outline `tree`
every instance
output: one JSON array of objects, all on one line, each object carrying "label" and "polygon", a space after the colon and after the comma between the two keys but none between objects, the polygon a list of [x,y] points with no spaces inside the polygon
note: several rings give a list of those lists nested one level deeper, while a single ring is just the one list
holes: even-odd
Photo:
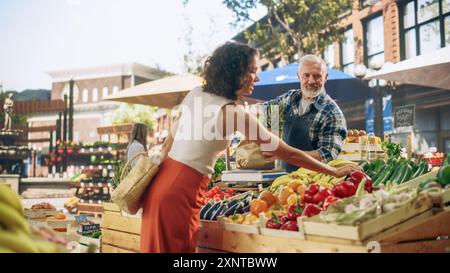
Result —
[{"label": "tree", "polygon": [[235,25],[246,22],[253,21],[250,17],[250,12],[259,5],[266,7],[268,14],[262,19],[256,22],[249,28],[244,31],[243,35],[246,40],[255,42],[261,50],[263,57],[271,59],[280,53],[291,62],[296,52],[299,58],[306,54],[320,54],[328,45],[337,40],[342,40],[342,30],[338,24],[342,15],[351,10],[353,0],[286,0],[282,1],[276,0],[223,0],[223,2],[228,8],[234,12],[235,18]]},{"label": "tree", "polygon": [[156,107],[147,106],[143,105],[135,104],[128,104],[124,103],[118,108],[116,112],[113,120],[113,124],[133,123],[137,122],[146,124],[149,129],[153,128],[154,116],[156,111]]}]

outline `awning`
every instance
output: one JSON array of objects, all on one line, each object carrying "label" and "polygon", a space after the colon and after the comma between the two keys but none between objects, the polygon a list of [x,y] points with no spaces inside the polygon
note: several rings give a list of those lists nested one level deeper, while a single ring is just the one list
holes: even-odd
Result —
[{"label": "awning", "polygon": [[402,61],[380,70],[365,77],[364,79],[381,79],[409,84],[424,86],[447,89],[450,89],[450,47],[446,47],[441,49],[406,60]]},{"label": "awning", "polygon": [[[264,71],[258,74],[259,79],[261,80],[256,83],[253,93],[251,97],[255,99],[264,100],[269,100],[275,98],[291,89],[300,89],[300,83],[297,75],[298,69],[298,64],[290,64],[283,67]],[[326,91],[333,99],[344,100],[351,100],[366,99],[370,97],[371,93],[371,88],[356,78],[343,72],[328,68],[326,69],[329,75],[325,87]]]},{"label": "awning", "polygon": [[117,93],[104,98],[104,100],[109,100],[130,103],[161,107],[170,109],[181,103],[187,92],[196,87],[201,85],[201,78],[191,74],[183,74],[181,75],[173,76],[149,82],[125,89]]}]

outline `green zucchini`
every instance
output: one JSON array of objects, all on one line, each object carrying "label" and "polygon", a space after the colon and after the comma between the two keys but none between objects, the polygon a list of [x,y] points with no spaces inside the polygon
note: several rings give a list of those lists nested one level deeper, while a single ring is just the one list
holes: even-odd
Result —
[{"label": "green zucchini", "polygon": [[372,179],[371,177],[372,181],[373,181],[377,180],[381,175],[384,171],[389,165],[385,164],[386,165],[382,165],[380,169],[377,173]]},{"label": "green zucchini", "polygon": [[412,167],[408,164],[406,164],[406,170],[405,174],[402,178],[401,182],[399,183],[403,183],[409,180],[412,175]]},{"label": "green zucchini", "polygon": [[378,179],[377,180],[374,184],[374,186],[377,186],[381,184],[385,184],[386,182],[390,177],[395,170],[395,167],[393,166],[389,166],[383,175]]},{"label": "green zucchini", "polygon": [[399,168],[399,169],[395,177],[392,178],[392,183],[396,184],[400,184],[401,178],[402,180],[403,175],[405,175],[406,168],[407,168],[405,163],[401,163],[397,168]]}]

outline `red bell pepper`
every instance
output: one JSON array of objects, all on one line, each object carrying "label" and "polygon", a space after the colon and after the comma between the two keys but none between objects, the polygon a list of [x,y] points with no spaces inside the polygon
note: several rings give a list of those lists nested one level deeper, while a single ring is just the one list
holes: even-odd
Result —
[{"label": "red bell pepper", "polygon": [[313,203],[313,201],[314,195],[308,194],[305,193],[304,198],[304,202],[307,203]]},{"label": "red bell pepper", "polygon": [[293,220],[289,221],[288,221],[281,226],[280,230],[296,231],[300,230],[298,228],[297,221],[291,221]]},{"label": "red bell pepper", "polygon": [[287,216],[289,220],[295,220],[302,215],[303,209],[303,208],[305,205],[304,203],[302,207],[302,205],[299,200],[298,198],[297,200],[297,204],[295,204],[291,205],[288,209],[288,214]]},{"label": "red bell pepper", "polygon": [[334,186],[331,191],[334,196],[341,198],[349,197],[354,195],[356,193],[357,187],[354,183],[348,181],[344,181]]},{"label": "red bell pepper", "polygon": [[225,193],[230,194],[228,195],[233,195],[234,194],[234,190],[231,188],[227,188],[225,191]]},{"label": "red bell pepper", "polygon": [[274,213],[272,213],[272,217],[266,222],[266,226],[267,228],[276,229],[280,229],[282,227],[283,223],[281,221],[280,217],[278,216]]},{"label": "red bell pepper", "polygon": [[283,215],[282,217],[281,215],[280,222],[283,224],[289,221],[289,219],[287,215]]},{"label": "red bell pepper", "polygon": [[217,186],[215,186],[209,190],[206,194],[208,197],[213,198],[216,194],[220,194],[221,192],[220,188]]},{"label": "red bell pepper", "polygon": [[318,184],[311,184],[305,192],[305,194],[313,195],[317,193],[321,190],[321,186]]},{"label": "red bell pepper", "polygon": [[320,191],[314,195],[311,203],[317,204],[322,203],[324,202],[327,197],[332,195],[332,193],[329,189],[325,189]]},{"label": "red bell pepper", "polygon": [[213,200],[216,202],[218,202],[222,201],[222,199],[220,194],[217,194],[213,196]]},{"label": "red bell pepper", "polygon": [[341,200],[340,198],[333,196],[328,196],[325,200],[324,204],[323,205],[323,209],[326,210],[327,210],[328,207],[333,203],[337,202]]},{"label": "red bell pepper", "polygon": [[307,204],[304,210],[303,211],[302,216],[310,217],[318,214],[323,210],[318,206],[314,204]]},{"label": "red bell pepper", "polygon": [[372,185],[372,181],[370,177],[366,174],[364,172],[358,171],[354,171],[347,180],[348,181],[354,183],[357,187],[363,179],[366,179],[366,184],[365,182],[364,189],[369,193],[373,191]]}]

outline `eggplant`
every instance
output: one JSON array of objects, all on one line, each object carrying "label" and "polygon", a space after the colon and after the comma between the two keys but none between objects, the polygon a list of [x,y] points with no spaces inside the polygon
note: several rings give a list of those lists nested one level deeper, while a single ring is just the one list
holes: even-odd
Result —
[{"label": "eggplant", "polygon": [[239,202],[237,207],[236,208],[235,213],[243,213],[244,204],[243,202]]},{"label": "eggplant", "polygon": [[200,219],[205,219],[205,215],[206,213],[212,205],[213,204],[209,202],[203,206],[200,211]]},{"label": "eggplant", "polygon": [[248,205],[243,208],[243,213],[249,212],[250,210],[250,205]]},{"label": "eggplant", "polygon": [[235,204],[227,209],[223,214],[223,216],[227,216],[227,217],[235,213],[236,209],[241,205],[239,203],[235,203]]},{"label": "eggplant", "polygon": [[214,203],[206,212],[204,216],[204,220],[209,220],[209,219],[214,212],[220,207],[221,203],[222,202],[216,202],[218,203]]},{"label": "eggplant", "polygon": [[214,221],[218,219],[216,218],[221,215],[227,207],[227,206],[223,204],[221,205],[220,205],[218,209],[212,213],[211,217],[208,220]]}]

